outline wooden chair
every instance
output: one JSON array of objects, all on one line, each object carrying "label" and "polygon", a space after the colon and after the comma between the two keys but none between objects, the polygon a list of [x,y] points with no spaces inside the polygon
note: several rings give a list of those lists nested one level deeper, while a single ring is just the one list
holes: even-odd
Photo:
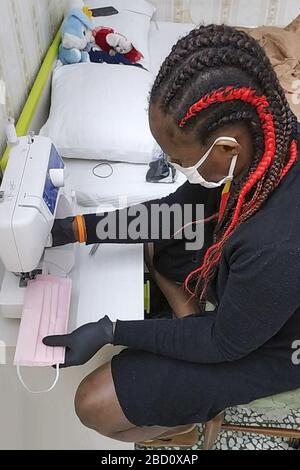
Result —
[{"label": "wooden chair", "polygon": [[[291,429],[269,426],[237,425],[224,422],[224,418],[225,412],[221,412],[216,417],[204,424],[204,441],[203,450],[208,450],[212,449],[221,430],[223,430],[255,433],[260,434],[287,438],[300,440],[300,422],[298,429]],[[243,406],[245,408],[255,411],[276,411],[280,410],[288,415],[292,411],[300,411],[300,388],[289,392],[286,392],[266,398],[260,399]]]}]

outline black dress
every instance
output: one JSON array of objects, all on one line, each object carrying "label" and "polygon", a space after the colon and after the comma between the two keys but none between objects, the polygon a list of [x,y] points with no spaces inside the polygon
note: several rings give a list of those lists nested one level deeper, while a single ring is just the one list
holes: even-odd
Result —
[{"label": "black dress", "polygon": [[[114,340],[114,344],[129,347],[111,359],[112,374],[117,395],[124,414],[131,423],[138,426],[156,425],[171,426],[205,422],[227,407],[247,403],[253,400],[300,387],[300,366],[295,349],[296,341],[300,341],[300,164],[298,160],[272,195],[255,215],[239,226],[225,244],[215,282],[212,287],[216,301],[216,308],[214,312],[193,315],[180,319],[159,319],[135,321],[117,321]],[[206,235],[204,248],[196,252],[184,250],[184,240],[157,241],[155,266],[163,274],[173,280],[182,281],[187,273],[199,265],[207,244],[211,243],[212,225],[206,224]],[[205,203],[205,216],[211,215],[218,207],[220,200],[220,189],[212,190],[186,183],[174,193],[161,201],[169,203]],[[97,243],[96,227],[103,214],[85,216],[89,243]],[[152,241],[150,236],[134,242]],[[146,204],[149,209],[156,200]],[[115,240],[107,239],[110,244]]]}]

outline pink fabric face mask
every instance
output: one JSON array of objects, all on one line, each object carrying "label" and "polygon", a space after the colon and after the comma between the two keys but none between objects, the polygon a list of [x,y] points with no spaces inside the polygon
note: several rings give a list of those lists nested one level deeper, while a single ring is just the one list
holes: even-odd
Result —
[{"label": "pink fabric face mask", "polygon": [[22,315],[14,360],[20,381],[27,390],[33,393],[41,393],[44,391],[38,392],[34,392],[26,386],[20,372],[20,366],[49,366],[56,365],[56,377],[52,386],[44,392],[52,390],[58,381],[59,373],[59,365],[65,362],[65,348],[61,347],[50,347],[43,344],[42,340],[45,336],[52,335],[67,334],[72,281],[69,279],[46,275],[38,275],[35,280],[29,282],[26,290],[24,306]]}]

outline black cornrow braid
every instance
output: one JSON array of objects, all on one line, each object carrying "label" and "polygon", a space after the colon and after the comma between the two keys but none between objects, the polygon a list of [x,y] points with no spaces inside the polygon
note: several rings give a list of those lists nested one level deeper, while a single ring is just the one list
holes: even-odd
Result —
[{"label": "black cornrow braid", "polygon": [[[251,69],[251,78],[254,78],[258,83],[262,92],[267,98],[274,114],[275,126],[276,130],[280,124],[281,132],[281,136],[277,136],[283,142],[291,130],[289,126],[289,109],[285,97],[283,102],[281,94],[274,88],[275,83],[270,78],[274,78],[277,83],[277,78],[274,71],[272,77],[270,77],[268,70],[257,58],[235,49],[230,46],[229,48],[205,49],[199,51],[195,53],[186,61],[180,67],[177,74],[173,79],[170,87],[164,98],[163,107],[166,111],[170,106],[172,101],[188,82],[192,81],[194,76],[198,73],[209,67],[233,66],[245,71],[247,74]],[[282,119],[286,125],[282,127]],[[292,121],[296,118],[292,115]]]},{"label": "black cornrow braid", "polygon": [[[244,32],[235,30],[232,28],[215,25],[201,26],[197,29],[193,30],[190,34],[178,41],[177,45],[172,50],[173,52],[166,61],[166,67],[169,74],[170,72],[170,65],[174,66],[181,62],[183,71],[186,70],[187,74],[181,76],[183,83],[192,78],[191,70],[188,70],[185,63],[182,64],[182,59],[185,58],[192,61],[191,55],[203,51],[205,56],[207,56],[206,67],[226,64],[226,56],[228,56],[227,63],[233,66],[235,57],[238,59],[236,65],[248,71],[250,70],[251,76],[255,76],[255,71],[259,82],[262,83],[264,78],[266,83],[273,84],[268,88],[262,89],[268,98],[268,92],[274,95],[275,101],[275,108],[277,103],[281,101],[284,105],[281,109],[281,114],[290,111],[289,115],[290,116],[286,116],[287,122],[293,128],[295,118],[289,109],[283,90],[280,86],[276,75],[267,57],[258,43]],[[167,75],[164,64],[152,91],[154,95]],[[164,100],[164,106],[166,106],[168,101],[178,92],[178,84],[175,78],[173,81],[173,93],[171,88]],[[220,48],[222,48],[221,56],[216,61],[216,55],[220,55]],[[209,57],[209,52],[206,48],[212,49]],[[194,72],[197,73],[197,65]],[[233,51],[228,50],[233,47]],[[236,54],[239,52],[244,54]]]},{"label": "black cornrow braid", "polygon": [[[229,65],[238,65],[246,70],[251,70],[251,75],[257,76],[261,85],[265,81],[265,86],[261,86],[267,97],[270,93],[274,95],[273,102],[275,129],[280,127],[281,131],[277,136],[277,143],[279,150],[284,151],[284,143],[289,139],[286,139],[286,132],[291,133],[295,127],[295,117],[289,109],[286,99],[268,59],[257,42],[252,38],[243,32],[239,32],[227,27],[214,25],[206,27],[202,26],[192,32],[187,36],[179,41],[176,46],[172,49],[175,56],[175,62],[173,59],[173,65],[180,62],[178,60],[189,53],[188,60],[184,61],[177,71],[177,76],[172,78],[172,84],[165,96],[162,105],[166,109],[182,85],[186,85],[188,80],[192,80],[194,74],[205,67],[211,67],[226,63]],[[234,51],[225,48],[211,49],[212,44],[220,45],[220,43],[230,45],[235,44],[241,49],[251,53],[254,57],[249,56],[236,50]],[[161,83],[159,76],[157,82],[154,86],[152,92],[154,97],[157,90],[157,86]],[[277,168],[277,175],[280,173],[285,163],[283,160]],[[286,126],[282,126],[283,115],[286,114]],[[272,174],[271,184],[275,184],[276,178]],[[224,35],[224,31],[229,29],[231,34]],[[190,57],[196,49],[198,55]],[[162,66],[161,76],[165,76],[164,70]],[[284,100],[281,106],[279,97]],[[269,67],[260,66],[263,64]],[[210,35],[214,31],[214,36]],[[203,56],[201,64],[201,55]],[[270,68],[272,72],[270,75]]]},{"label": "black cornrow braid", "polygon": [[[284,111],[285,109],[284,103],[280,104],[279,94],[277,94],[274,86],[269,85],[268,93],[265,93],[267,97],[271,94],[269,90],[272,90],[274,98],[269,99],[270,105],[272,104],[274,121],[276,132],[278,153],[287,155],[288,142],[295,125],[291,126],[288,125],[288,121],[283,118],[288,116]],[[165,99],[163,104],[164,110],[170,102],[170,98],[175,96],[174,92],[176,85],[179,92],[181,84],[187,84],[187,74],[192,77],[197,69],[203,70],[204,66],[201,62],[197,65],[196,58],[193,65],[193,58],[190,63],[185,63],[181,68],[182,72],[179,71],[179,77],[176,81],[176,78],[172,80],[172,84],[169,92],[165,95]],[[224,53],[220,49],[217,53],[212,55],[208,54],[203,56],[203,62],[205,62],[207,67],[211,67],[218,62],[218,58],[221,57],[229,62],[229,56],[232,56],[228,50]],[[281,172],[285,164],[285,160],[281,160],[279,164],[271,169],[273,175],[271,179],[272,184],[275,184],[276,178]],[[252,71],[255,71],[255,60],[249,56],[247,61]],[[239,54],[236,54],[232,62],[236,62],[236,58]],[[201,54],[198,54],[197,59],[201,60]],[[291,119],[296,122],[293,114]],[[264,87],[266,92],[266,87]]]},{"label": "black cornrow braid", "polygon": [[262,132],[261,123],[255,108],[237,99],[230,103],[215,103],[198,113],[191,114],[182,130],[188,132],[195,130],[195,134],[202,143],[210,139],[211,134],[221,127],[238,122],[244,122],[252,134],[254,157],[247,174],[232,189],[222,221],[215,227],[214,238],[217,244],[211,248],[205,264],[205,268],[199,276],[196,286],[196,294],[203,294],[208,281],[213,277],[220,251],[224,242],[219,243],[232,225],[233,216],[242,190],[245,195],[240,217],[235,219],[235,227],[246,220],[258,210],[280,182],[284,168],[289,168],[288,162],[295,162],[295,146],[291,147],[296,134],[297,119],[291,111],[282,88],[269,60],[257,41],[246,33],[224,25],[210,25],[197,28],[184,37],[180,39],[164,62],[156,79],[150,95],[150,104],[158,104],[162,111],[173,116],[178,125],[186,114],[190,106],[206,95],[226,87],[253,89],[258,96],[265,96],[269,107],[268,112],[272,115],[275,134],[275,153],[272,162],[261,176],[245,194],[244,187],[249,186],[248,179],[255,171],[265,151],[265,137]]},{"label": "black cornrow braid", "polygon": [[[170,72],[169,67],[174,67],[177,63],[182,62],[182,58],[190,57],[192,53],[197,52],[202,49],[209,48],[215,49],[226,46],[235,48],[235,52],[238,49],[253,56],[257,61],[267,68],[268,73],[270,73],[270,64],[269,60],[258,43],[245,32],[236,30],[222,25],[210,25],[206,26],[201,26],[193,30],[186,36],[179,40],[175,46],[173,46],[172,51],[162,67],[153,90],[155,94],[156,88],[160,88],[160,82],[164,80],[167,76],[166,72]],[[279,86],[279,91],[283,100],[287,104],[283,90]],[[273,80],[278,80],[276,75],[272,68],[273,76]]]},{"label": "black cornrow braid", "polygon": [[[215,232],[215,240],[221,228],[225,231],[230,222],[229,213],[231,213],[234,208],[238,198],[240,190],[249,176],[256,168],[262,156],[264,146],[263,137],[259,123],[259,119],[253,109],[247,109],[243,110],[232,112],[232,115],[223,117],[207,126],[203,127],[200,131],[204,134],[209,135],[220,127],[242,121],[251,123],[250,130],[253,140],[253,146],[256,151],[247,174],[242,178],[231,193],[230,197],[227,204],[223,219],[221,221],[216,227]],[[251,206],[254,200],[256,200],[259,195],[263,181],[263,179],[258,182],[256,189],[248,193],[246,202],[245,203],[245,210],[247,210],[247,206]],[[246,104],[245,107],[249,107]]]}]

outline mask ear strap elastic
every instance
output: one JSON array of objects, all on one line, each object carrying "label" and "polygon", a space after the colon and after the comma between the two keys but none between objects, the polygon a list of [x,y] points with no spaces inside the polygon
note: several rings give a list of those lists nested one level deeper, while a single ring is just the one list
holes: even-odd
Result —
[{"label": "mask ear strap elastic", "polygon": [[208,157],[211,151],[216,144],[220,141],[225,140],[237,143],[236,139],[234,138],[224,136],[224,137],[221,136],[215,139],[215,140],[203,156],[194,167],[194,168],[198,169],[204,162]]},{"label": "mask ear strap elastic", "polygon": [[234,155],[236,156],[233,156],[231,162],[229,170],[229,172],[228,176],[231,177],[233,176],[233,174],[236,163],[238,155]]},{"label": "mask ear strap elastic", "polygon": [[217,138],[209,148],[198,162],[195,166],[194,164],[194,168],[197,169],[205,162],[214,146],[215,146],[215,144],[218,139]]},{"label": "mask ear strap elastic", "polygon": [[36,394],[46,393],[51,391],[56,385],[58,381],[59,377],[59,364],[56,364],[56,376],[54,381],[52,385],[49,389],[38,391],[34,391],[29,388],[25,383],[23,378],[21,374],[20,365],[17,365],[17,371],[18,377],[21,383],[26,390],[31,393]]}]

